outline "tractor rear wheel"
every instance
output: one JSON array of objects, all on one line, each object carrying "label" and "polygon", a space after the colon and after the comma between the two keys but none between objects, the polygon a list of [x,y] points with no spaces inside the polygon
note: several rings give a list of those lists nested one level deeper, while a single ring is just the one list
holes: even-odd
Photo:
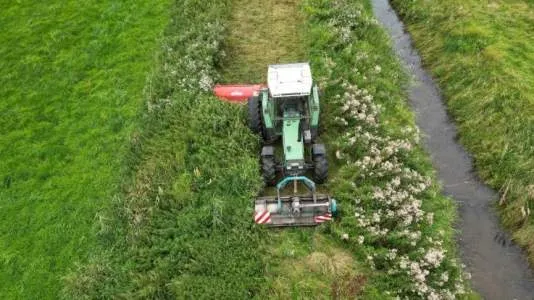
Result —
[{"label": "tractor rear wheel", "polygon": [[248,98],[248,123],[249,127],[254,133],[258,134],[262,134],[263,129],[261,115],[261,102],[259,101],[259,97],[255,96]]},{"label": "tractor rear wheel", "polygon": [[276,164],[274,156],[262,156],[261,160],[262,176],[264,181],[267,186],[271,186],[275,185],[276,173]]},{"label": "tractor rear wheel", "polygon": [[313,156],[314,164],[314,181],[319,184],[321,184],[325,182],[328,176],[328,162],[325,155],[323,154],[318,154]]}]

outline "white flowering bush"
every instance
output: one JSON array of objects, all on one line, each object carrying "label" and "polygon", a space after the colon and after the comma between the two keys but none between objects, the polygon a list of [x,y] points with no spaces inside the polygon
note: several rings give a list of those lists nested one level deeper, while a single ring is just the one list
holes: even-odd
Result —
[{"label": "white flowering bush", "polygon": [[225,52],[221,49],[227,25],[219,18],[207,19],[204,23],[193,23],[186,27],[182,27],[177,31],[164,37],[159,55],[161,63],[157,65],[159,69],[154,71],[147,84],[148,104],[149,113],[173,104],[167,95],[172,95],[175,91],[194,94],[201,92],[211,92],[214,85],[219,79],[217,68],[218,62],[225,57]]},{"label": "white flowering bush", "polygon": [[[387,295],[404,299],[455,299],[466,293],[464,273],[456,258],[451,223],[455,208],[451,201],[440,195],[439,187],[435,184],[428,162],[419,145],[419,132],[413,124],[413,117],[403,103],[405,96],[400,88],[403,82],[398,63],[393,57],[386,36],[366,10],[363,5],[344,0],[321,1],[309,0],[306,5],[315,7],[310,13],[314,31],[321,32],[321,37],[329,36],[331,44],[337,45],[338,49],[323,48],[327,54],[316,56],[316,64],[320,66],[327,110],[325,124],[330,132],[340,132],[329,137],[329,144],[335,148],[335,161],[341,167],[330,183],[330,190],[342,205],[342,221],[333,228],[345,242],[353,244],[356,252],[366,259],[369,266],[376,271],[382,296]],[[334,33],[327,36],[324,31]]]},{"label": "white flowering bush", "polygon": [[425,230],[432,227],[435,213],[423,210],[423,201],[434,198],[432,177],[423,175],[406,164],[417,145],[419,138],[417,130],[409,126],[401,130],[405,137],[395,138],[388,136],[382,128],[379,119],[381,106],[375,103],[371,94],[366,90],[345,82],[340,85],[346,91],[341,95],[337,95],[329,104],[337,106],[335,122],[344,133],[335,141],[337,145],[336,158],[344,164],[337,179],[344,205],[349,200],[350,210],[344,212],[353,214],[344,217],[343,225],[355,226],[352,235],[356,237],[356,243],[367,246],[368,260],[373,267],[387,272],[391,276],[405,277],[406,285],[393,292],[404,296],[418,296],[430,299],[453,299],[464,292],[461,272],[455,259],[447,255],[441,235],[434,236],[432,231]]},{"label": "white flowering bush", "polygon": [[328,16],[327,26],[330,32],[336,35],[336,43],[345,44],[353,40],[356,27],[364,32],[367,27],[376,25],[377,23],[376,19],[364,13],[364,9],[362,5],[346,5],[346,3],[342,1],[332,1],[331,5],[334,10],[339,11],[343,10],[342,14],[335,13]]}]

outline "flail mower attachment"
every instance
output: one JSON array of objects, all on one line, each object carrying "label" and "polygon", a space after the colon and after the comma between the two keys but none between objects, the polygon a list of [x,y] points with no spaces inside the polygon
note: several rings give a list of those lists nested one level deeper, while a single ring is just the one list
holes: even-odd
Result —
[{"label": "flail mower attachment", "polygon": [[245,85],[233,84],[231,85],[216,85],[213,90],[214,93],[219,99],[234,103],[246,103],[250,97],[258,96],[260,90],[265,87],[265,85],[257,84],[249,85]]},{"label": "flail mower attachment", "polygon": [[[258,224],[263,224],[270,227],[299,226],[315,226],[327,221],[331,221],[337,213],[336,200],[327,195],[316,193],[316,187],[313,181],[304,176],[289,176],[280,181],[276,186],[277,192],[277,196],[265,197],[260,197],[255,200],[255,222]],[[297,185],[300,181],[310,190],[311,194],[305,195],[296,195]],[[293,195],[281,195],[282,190],[291,182],[294,183],[294,187],[295,191]]]}]

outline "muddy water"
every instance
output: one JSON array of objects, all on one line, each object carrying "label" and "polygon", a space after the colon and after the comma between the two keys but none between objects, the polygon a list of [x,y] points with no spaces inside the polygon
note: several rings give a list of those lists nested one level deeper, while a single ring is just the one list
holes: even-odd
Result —
[{"label": "muddy water", "polygon": [[425,147],[430,154],[440,180],[444,187],[444,193],[458,202],[460,220],[457,225],[459,246],[463,260],[472,276],[473,287],[486,299],[534,299],[534,276],[528,266],[525,256],[518,247],[511,242],[509,236],[499,226],[499,221],[492,207],[498,195],[479,180],[474,172],[471,158],[461,145],[456,142],[456,128],[449,118],[437,87],[428,73],[423,69],[420,58],[416,50],[412,48],[411,37],[404,31],[404,27],[387,0],[371,0],[376,17],[388,31],[392,39],[394,49],[412,78],[412,83],[407,87],[411,105],[416,115],[416,121],[423,134]]}]

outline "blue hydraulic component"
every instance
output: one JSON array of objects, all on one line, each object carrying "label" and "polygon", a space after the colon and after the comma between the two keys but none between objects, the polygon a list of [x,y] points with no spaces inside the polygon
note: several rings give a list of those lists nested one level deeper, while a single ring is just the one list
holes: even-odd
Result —
[{"label": "blue hydraulic component", "polygon": [[337,212],[337,203],[335,199],[333,197],[331,200],[330,206],[330,210],[333,215],[335,215]]},{"label": "blue hydraulic component", "polygon": [[303,182],[308,189],[311,190],[313,197],[315,203],[316,199],[316,186],[314,182],[308,178],[304,176],[290,176],[286,177],[278,183],[276,187],[277,189],[278,211],[282,211],[282,203],[280,195],[280,190],[282,190],[288,183],[296,181],[300,181]]},{"label": "blue hydraulic component", "polygon": [[304,176],[289,176],[281,180],[277,185],[277,190],[279,191],[285,187],[289,182],[297,181],[301,181],[313,192],[315,192],[315,183],[311,180],[308,178]]}]

